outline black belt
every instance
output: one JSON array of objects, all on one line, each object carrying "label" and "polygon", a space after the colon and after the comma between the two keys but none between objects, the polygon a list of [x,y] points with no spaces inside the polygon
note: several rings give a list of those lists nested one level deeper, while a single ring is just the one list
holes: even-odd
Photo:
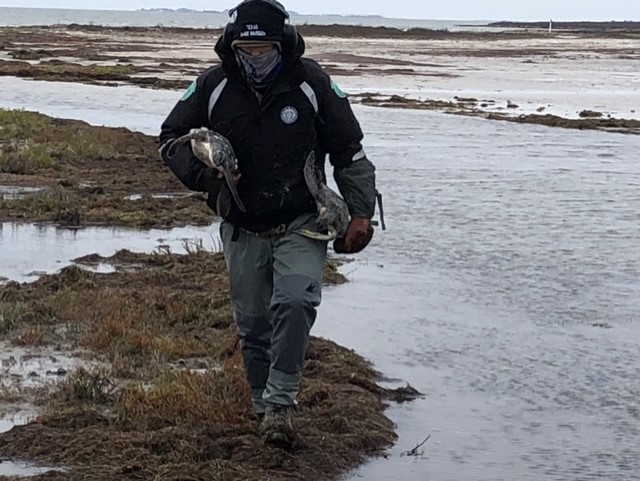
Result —
[{"label": "black belt", "polygon": [[283,235],[286,231],[289,226],[285,224],[281,224],[266,231],[257,232],[251,231],[246,229],[240,228],[234,226],[234,230],[232,236],[232,241],[237,241],[239,237],[240,231],[253,236],[261,238],[268,238]]}]

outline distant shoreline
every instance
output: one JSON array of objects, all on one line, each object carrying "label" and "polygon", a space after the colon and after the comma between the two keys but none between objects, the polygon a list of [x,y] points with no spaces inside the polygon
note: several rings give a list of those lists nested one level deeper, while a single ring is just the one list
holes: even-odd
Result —
[{"label": "distant shoreline", "polygon": [[[325,37],[379,39],[429,40],[442,39],[491,40],[511,39],[538,38],[541,30],[547,31],[550,23],[535,22],[531,23],[495,22],[487,24],[487,30],[452,30],[417,27],[405,28],[382,26],[368,26],[348,24],[300,24],[295,27],[305,37]],[[177,33],[186,33],[219,35],[223,32],[223,27],[191,27],[158,25],[154,26],[109,26],[103,25],[70,23],[49,25],[17,27],[0,27],[4,29],[19,28],[37,28],[44,31],[62,28],[70,31],[105,32],[121,31],[132,33],[139,33],[163,31]],[[584,27],[589,22],[561,22],[554,26],[554,30],[569,32],[586,38],[604,35],[609,38],[640,38],[640,22],[594,22],[592,26]]]},{"label": "distant shoreline", "polygon": [[170,8],[140,8],[133,11],[140,12],[166,12],[170,13],[203,14],[228,14],[229,9],[221,10],[222,11],[214,10],[199,10],[187,8],[176,8],[178,9]]},{"label": "distant shoreline", "polygon": [[[399,21],[449,23],[458,27],[476,27],[526,29],[531,29],[535,28],[548,29],[549,20],[531,21],[501,20],[481,19],[429,18],[390,17],[376,14],[350,14],[328,13],[305,13],[289,10],[294,24],[296,17],[305,18],[323,17],[332,18],[361,19]],[[161,8],[115,9],[43,7],[0,6],[0,10],[37,10],[46,11],[57,10],[87,12],[117,12],[199,14],[228,15],[229,9],[218,10],[182,8]],[[623,30],[640,30],[640,21],[634,20],[589,21],[579,20],[571,20],[569,21],[553,21],[553,25],[559,29],[574,29],[578,28],[592,31]]]},{"label": "distant shoreline", "polygon": [[[608,21],[604,22],[594,21],[560,21],[556,22],[551,19],[552,28],[559,30],[567,30],[588,32],[631,31],[640,31],[640,21]],[[490,22],[485,26],[499,28],[534,29],[548,29],[551,21],[535,22],[527,22],[501,21],[499,22]]]}]

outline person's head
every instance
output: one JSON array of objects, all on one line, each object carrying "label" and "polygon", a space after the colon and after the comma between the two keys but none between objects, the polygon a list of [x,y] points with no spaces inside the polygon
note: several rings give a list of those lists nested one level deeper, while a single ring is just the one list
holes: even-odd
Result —
[{"label": "person's head", "polygon": [[259,88],[267,85],[276,78],[282,67],[282,55],[284,47],[289,47],[292,42],[291,35],[298,35],[293,28],[287,22],[289,15],[282,5],[275,0],[245,0],[232,10],[230,14],[234,20],[228,27],[227,40],[234,52],[239,65],[247,78],[252,85]]}]

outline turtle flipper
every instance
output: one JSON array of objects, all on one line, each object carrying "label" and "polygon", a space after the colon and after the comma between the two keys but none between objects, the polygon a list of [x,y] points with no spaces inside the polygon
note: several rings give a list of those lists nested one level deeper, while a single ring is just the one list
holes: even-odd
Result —
[{"label": "turtle flipper", "polygon": [[227,169],[223,169],[223,173],[225,177],[227,185],[232,196],[239,209],[243,212],[246,212],[246,208],[240,198],[239,194],[237,190],[236,181],[233,174]]}]

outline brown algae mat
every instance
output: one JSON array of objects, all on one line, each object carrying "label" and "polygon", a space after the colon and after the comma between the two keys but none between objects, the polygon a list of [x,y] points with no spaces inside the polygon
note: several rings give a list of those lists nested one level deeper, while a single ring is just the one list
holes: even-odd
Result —
[{"label": "brown algae mat", "polygon": [[[68,226],[101,225],[141,227],[168,227],[184,225],[206,225],[212,222],[213,214],[206,205],[204,195],[190,192],[180,183],[158,157],[157,138],[123,128],[112,128],[92,126],[82,121],[58,119],[32,112],[0,109],[0,221],[52,222]],[[16,196],[2,195],[2,187],[40,189],[32,193]]]},{"label": "brown algae mat", "polygon": [[395,95],[387,97],[372,93],[364,93],[354,97],[357,101],[365,105],[381,107],[420,110],[429,110],[440,111],[451,114],[478,117],[493,120],[527,124],[541,125],[551,127],[584,130],[597,130],[618,133],[640,135],[640,120],[610,118],[606,117],[600,112],[584,111],[580,113],[580,119],[569,119],[550,114],[530,114],[517,116],[500,113],[487,112],[478,107],[483,105],[483,102],[494,102],[492,101],[483,101],[473,98],[457,98],[453,101],[411,99]]},{"label": "brown algae mat", "polygon": [[[376,384],[380,377],[362,357],[327,340],[312,339],[305,363],[303,384],[296,417],[300,440],[291,452],[265,446],[258,435],[241,364],[231,312],[223,255],[195,248],[182,256],[169,253],[137,254],[122,250],[108,260],[95,255],[77,260],[77,264],[28,284],[10,283],[0,289],[0,306],[4,314],[0,340],[18,345],[47,346],[89,352],[100,368],[69,373],[63,384],[39,398],[43,413],[36,421],[0,435],[0,458],[26,460],[64,469],[32,477],[35,481],[204,480],[330,480],[357,466],[368,456],[380,454],[395,441],[393,425],[383,414],[387,400],[408,400],[416,394],[409,388],[391,392]],[[96,273],[82,267],[106,261],[117,267],[115,273]],[[325,282],[342,281],[334,269],[327,267]]]}]

